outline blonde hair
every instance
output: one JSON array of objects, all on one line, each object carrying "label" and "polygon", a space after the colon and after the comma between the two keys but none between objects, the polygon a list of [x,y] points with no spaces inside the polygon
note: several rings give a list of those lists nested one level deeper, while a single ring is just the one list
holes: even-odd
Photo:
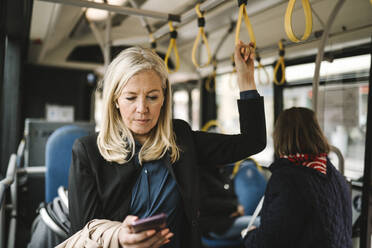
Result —
[{"label": "blonde hair", "polygon": [[315,114],[312,110],[300,107],[293,107],[282,112],[279,116],[275,124],[273,136],[275,154],[278,156],[289,155],[299,153],[317,155],[323,153],[329,153],[330,149],[330,146],[319,125]]},{"label": "blonde hair", "polygon": [[176,145],[172,122],[171,103],[171,91],[168,79],[168,73],[163,60],[155,53],[149,49],[138,47],[131,47],[121,52],[111,63],[108,67],[103,79],[103,108],[101,129],[97,138],[97,144],[101,155],[108,161],[122,164],[132,159],[135,153],[135,141],[132,133],[128,127],[123,122],[119,109],[116,108],[117,101],[122,91],[129,79],[140,72],[147,70],[153,70],[158,74],[162,81],[164,100],[156,126],[151,130],[148,138],[142,146],[138,156],[140,162],[161,159],[169,150],[172,163],[178,160],[179,156],[179,149]]}]

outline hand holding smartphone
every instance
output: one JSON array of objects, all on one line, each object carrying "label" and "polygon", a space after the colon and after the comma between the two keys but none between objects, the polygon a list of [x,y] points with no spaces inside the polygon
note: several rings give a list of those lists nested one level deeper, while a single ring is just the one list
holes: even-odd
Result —
[{"label": "hand holding smartphone", "polygon": [[136,233],[141,232],[147,230],[154,229],[157,231],[158,231],[166,227],[166,224],[167,216],[165,213],[161,213],[153,216],[141,219],[139,219],[133,222],[130,226],[132,230]]}]

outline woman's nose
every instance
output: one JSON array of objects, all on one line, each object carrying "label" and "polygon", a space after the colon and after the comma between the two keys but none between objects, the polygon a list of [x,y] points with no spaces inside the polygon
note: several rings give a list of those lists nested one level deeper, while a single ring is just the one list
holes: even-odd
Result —
[{"label": "woman's nose", "polygon": [[144,113],[148,112],[148,108],[147,103],[145,99],[140,99],[137,104],[137,112],[142,113]]}]

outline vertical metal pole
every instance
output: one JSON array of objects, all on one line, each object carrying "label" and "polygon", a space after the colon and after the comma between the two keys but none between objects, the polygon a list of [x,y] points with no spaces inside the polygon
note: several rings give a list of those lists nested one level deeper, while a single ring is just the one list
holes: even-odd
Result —
[{"label": "vertical metal pole", "polygon": [[[274,94],[274,121],[273,125],[275,125],[275,123],[280,113],[282,112],[284,104],[283,101],[283,85],[281,85],[279,86],[274,83],[273,84],[274,90],[273,88]],[[279,69],[276,76],[279,80],[282,77],[282,73],[281,69]],[[276,62],[274,62],[273,66],[275,66]]]},{"label": "vertical metal pole", "polygon": [[371,247],[372,208],[372,184],[371,186],[372,178],[372,123],[372,95],[371,91],[372,87],[372,36],[371,38],[370,51],[371,57],[371,61],[369,81],[368,106],[366,129],[365,157],[364,174],[363,179],[362,202],[361,225],[360,248],[367,248]]},{"label": "vertical metal pole", "polygon": [[192,94],[192,89],[191,87],[187,87],[187,92],[189,101],[188,102],[188,112],[189,122],[192,127],[193,122],[192,109],[193,105]]}]

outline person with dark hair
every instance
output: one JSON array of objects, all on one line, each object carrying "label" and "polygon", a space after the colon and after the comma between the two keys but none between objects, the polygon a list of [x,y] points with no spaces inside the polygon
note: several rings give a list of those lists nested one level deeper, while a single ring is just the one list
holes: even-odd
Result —
[{"label": "person with dark hair", "polygon": [[350,189],[344,177],[336,169],[327,157],[330,147],[317,121],[315,113],[308,108],[293,107],[282,112],[276,122],[273,135],[275,154],[278,159],[270,166],[272,174],[267,186],[261,214],[261,222],[259,227],[250,229],[245,237],[245,247],[253,248],[260,247],[269,248],[273,247],[298,248],[332,248],[352,248],[352,217]]}]

